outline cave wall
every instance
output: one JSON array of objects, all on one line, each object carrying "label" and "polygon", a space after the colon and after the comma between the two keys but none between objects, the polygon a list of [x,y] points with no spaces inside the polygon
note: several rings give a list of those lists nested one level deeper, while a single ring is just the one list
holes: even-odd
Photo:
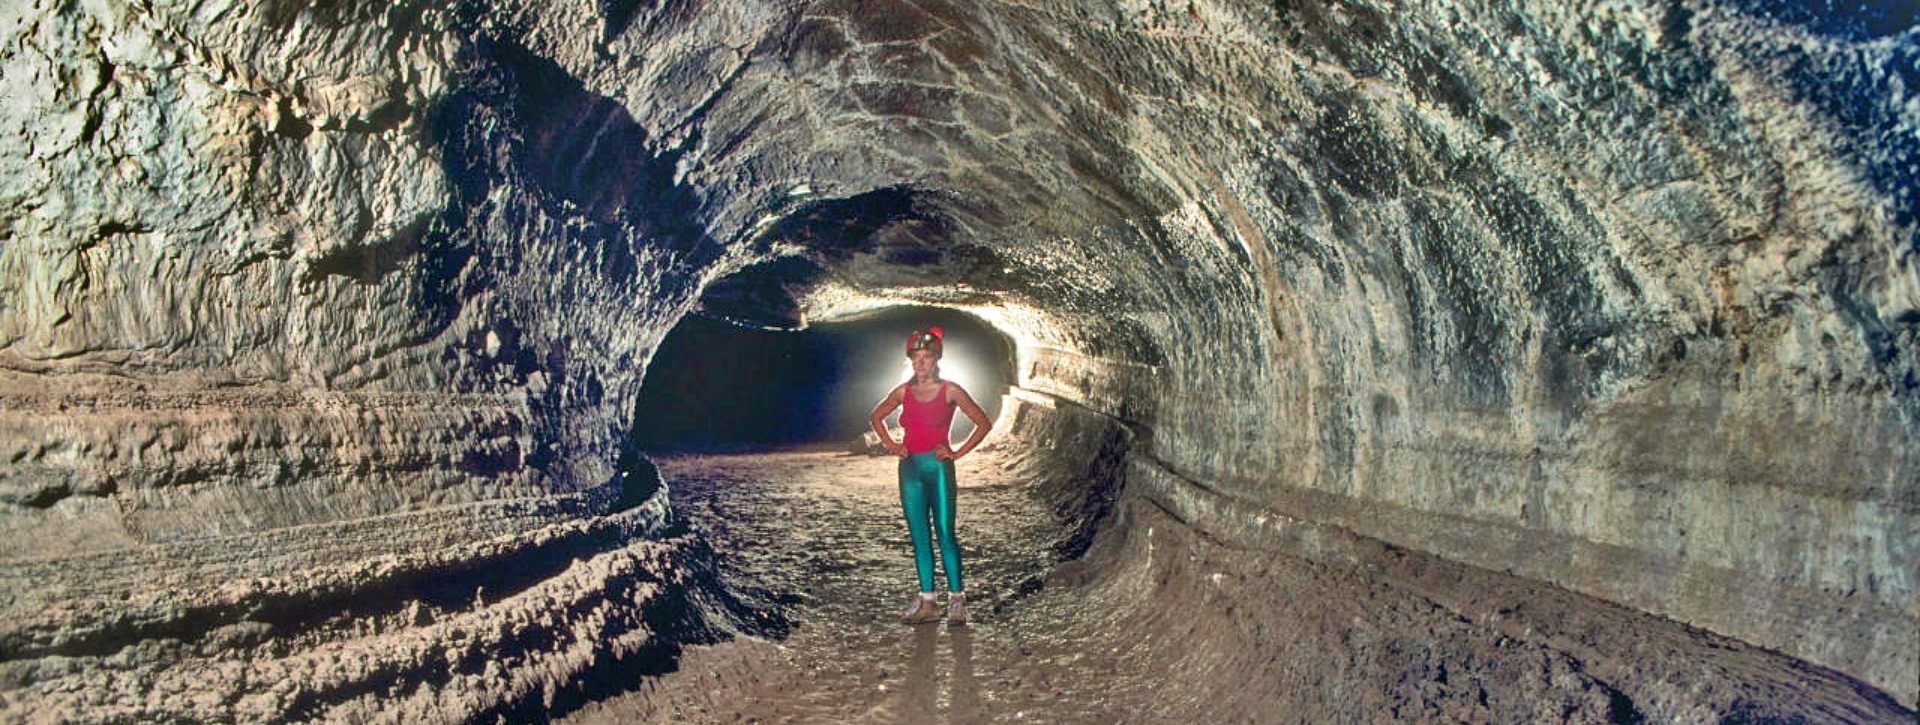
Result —
[{"label": "cave wall", "polygon": [[8,97],[1,123],[0,364],[0,556],[16,560],[603,486],[614,474],[648,357],[711,282],[772,259],[798,260],[797,273],[765,281],[815,319],[900,301],[957,306],[1001,323],[1018,342],[1023,391],[1111,416],[1131,430],[1135,474],[1165,497],[1317,522],[1480,566],[1541,579],[1789,652],[1864,678],[1913,705],[1917,678],[1916,330],[1914,31],[1896,20],[1829,21],[1788,3],[1602,2],[1572,11],[1550,2],[1116,2],[1053,6],[933,1],[329,4],[86,1],[0,9]]},{"label": "cave wall", "polygon": [[[1913,61],[1911,34],[1840,33],[1788,24],[1723,5],[1602,6],[1576,17],[1552,8],[1433,4],[1416,13],[1359,5],[1253,8],[1194,5],[1051,13],[1001,7],[984,56],[1018,59],[959,73],[958,91],[1011,88],[1058,119],[1056,137],[992,152],[1038,180],[1078,175],[1044,214],[1021,216],[986,264],[955,269],[966,303],[1032,334],[1022,352],[1023,386],[1119,417],[1139,433],[1137,474],[1169,504],[1333,524],[1364,536],[1550,582],[1796,653],[1904,692],[1915,671],[1914,346],[1916,287],[1910,135],[1904,82],[1890,68]],[[872,259],[829,258],[847,276],[880,276]],[[836,289],[820,295],[823,311],[848,304]],[[999,209],[953,211],[960,226]],[[972,138],[961,133],[942,158],[963,154]],[[976,303],[975,288],[1010,292]],[[1021,72],[1050,57],[1051,74]]]},{"label": "cave wall", "polygon": [[7,400],[5,470],[0,475],[10,555],[31,555],[194,538],[475,500],[546,494],[599,486],[611,480],[647,354],[690,304],[704,271],[726,254],[697,224],[690,191],[672,181],[672,159],[642,151],[649,134],[616,102],[588,91],[550,60],[466,34],[478,20],[426,2],[349,8],[289,1],[234,8],[222,3],[51,3],[8,7],[9,124],[0,334]]},{"label": "cave wall", "polygon": [[[1552,582],[1798,653],[1898,688],[1915,673],[1912,356],[1912,226],[1891,202],[1869,202],[1804,157],[1819,128],[1770,128],[1785,78],[1742,64],[1742,29],[1667,17],[1632,43],[1583,48],[1579,33],[1631,32],[1596,21],[1491,12],[1486,21],[1419,31],[1356,12],[1346,32],[1375,35],[1365,49],[1330,41],[1334,69],[1233,72],[1244,56],[1209,66],[1178,50],[1159,51],[1158,69],[1198,65],[1186,78],[1298,78],[1273,93],[1306,96],[1295,119],[1255,121],[1280,132],[1216,129],[1232,97],[1178,103],[1215,113],[1161,112],[1126,141],[1152,180],[1169,179],[1178,204],[1075,271],[1128,289],[1145,336],[1161,351],[1144,383],[1133,365],[1103,366],[1073,354],[1037,354],[1029,384],[1135,420],[1150,433],[1141,476],[1176,476],[1184,492],[1309,521],[1332,522],[1366,536]],[[1486,25],[1518,35],[1528,73],[1506,78],[1500,58],[1469,59]],[[1453,80],[1436,87],[1420,46],[1445,48]],[[1636,52],[1665,55],[1649,70],[1620,65]],[[1449,102],[1445,87],[1474,89]]]}]

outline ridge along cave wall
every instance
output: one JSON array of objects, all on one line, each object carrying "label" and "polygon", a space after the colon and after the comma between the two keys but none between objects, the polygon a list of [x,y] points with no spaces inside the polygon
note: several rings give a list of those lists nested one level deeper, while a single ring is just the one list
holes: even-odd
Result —
[{"label": "ridge along cave wall", "polygon": [[615,480],[644,367],[664,333],[715,284],[746,286],[771,318],[824,319],[897,302],[959,307],[996,322],[1019,342],[1020,388],[1113,417],[1131,429],[1129,479],[1170,509],[1269,512],[1560,585],[1787,652],[1865,679],[1911,707],[1920,696],[1915,331],[1920,319],[1915,216],[1915,31],[1897,18],[1830,19],[1762,2],[1401,2],[960,3],[937,1],[305,4],[127,3],[102,0],[0,9],[9,103],[0,108],[0,280],[0,557],[43,559],[475,502],[593,491]]}]

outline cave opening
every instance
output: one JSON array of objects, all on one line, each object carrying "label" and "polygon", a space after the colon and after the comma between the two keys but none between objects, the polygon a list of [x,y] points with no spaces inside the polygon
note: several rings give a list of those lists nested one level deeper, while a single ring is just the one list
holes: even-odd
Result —
[{"label": "cave opening", "polygon": [[[962,384],[993,420],[999,415],[1001,399],[1015,379],[1013,341],[990,324],[963,311],[925,306],[897,306],[789,330],[743,325],[717,315],[695,313],[685,316],[666,336],[652,358],[635,409],[633,437],[637,449],[647,452],[716,452],[857,447],[873,406],[908,375],[902,344],[912,331],[929,326],[941,326],[947,341],[941,376]],[[953,436],[959,441],[972,431],[971,421],[956,415]]]}]

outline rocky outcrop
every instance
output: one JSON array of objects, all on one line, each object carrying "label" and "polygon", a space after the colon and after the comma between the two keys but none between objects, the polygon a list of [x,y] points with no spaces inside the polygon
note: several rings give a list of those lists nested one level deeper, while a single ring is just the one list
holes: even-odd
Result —
[{"label": "rocky outcrop", "polygon": [[1276,515],[1563,586],[1787,652],[1854,675],[1916,703],[1915,545],[1920,545],[1915,342],[1920,306],[1914,195],[1916,35],[1899,17],[1824,18],[1718,2],[1497,3],[1143,2],[1056,5],[929,0],[733,3],[228,3],[45,2],[0,10],[9,103],[0,104],[0,368],[0,561],[55,561],[486,502],[615,495],[635,393],[661,336],[720,279],[735,313],[797,324],[905,301],[959,307],[996,323],[1017,341],[1022,390],[1111,417],[1130,431],[1129,470],[1172,511],[1198,500],[1234,515],[1195,526],[1240,527]]}]

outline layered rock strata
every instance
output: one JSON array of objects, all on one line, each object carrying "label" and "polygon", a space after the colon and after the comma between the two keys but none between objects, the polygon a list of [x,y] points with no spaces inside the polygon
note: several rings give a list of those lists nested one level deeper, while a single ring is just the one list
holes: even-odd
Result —
[{"label": "layered rock strata", "polygon": [[1129,479],[1171,508],[1207,501],[1195,525],[1285,540],[1263,523],[1284,517],[1566,587],[1796,655],[1867,680],[1913,706],[1920,669],[1915,583],[1920,524],[1915,165],[1917,31],[1898,16],[1820,17],[1764,3],[1353,2],[1010,3],[895,0],[818,2],[255,4],[91,1],[14,4],[0,10],[7,102],[0,105],[0,407],[0,560],[14,573],[306,529],[455,506],[619,491],[632,403],[658,340],[718,279],[751,292],[743,317],[793,324],[905,301],[957,307],[998,323],[1018,342],[1021,388],[1118,419],[1131,431]]}]

